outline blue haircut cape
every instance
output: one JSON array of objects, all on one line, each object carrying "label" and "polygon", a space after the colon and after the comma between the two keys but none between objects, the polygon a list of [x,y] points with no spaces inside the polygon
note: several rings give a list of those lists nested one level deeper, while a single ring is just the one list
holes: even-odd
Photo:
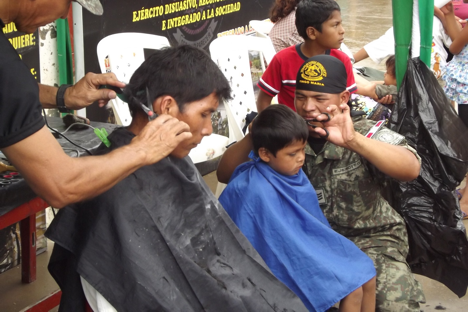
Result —
[{"label": "blue haircut cape", "polygon": [[376,273],[372,260],[351,241],[332,230],[320,208],[316,193],[303,171],[293,176],[285,176],[278,173],[265,163],[256,158],[251,151],[250,157],[255,160],[238,166],[219,200],[232,219],[263,258],[273,273],[278,278],[297,294],[309,310],[323,312],[374,277]]}]

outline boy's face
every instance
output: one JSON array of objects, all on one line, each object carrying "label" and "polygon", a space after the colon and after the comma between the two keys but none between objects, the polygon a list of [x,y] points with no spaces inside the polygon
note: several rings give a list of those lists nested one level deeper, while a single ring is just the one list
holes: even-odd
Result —
[{"label": "boy's face", "polygon": [[177,105],[170,114],[189,125],[190,130],[192,134],[191,138],[180,143],[170,155],[181,159],[182,158],[188,155],[192,149],[196,147],[201,142],[203,137],[211,134],[213,130],[211,117],[218,107],[219,101],[214,92],[208,96],[200,100],[185,104],[182,112],[180,112]]},{"label": "boy's face", "polygon": [[392,73],[390,69],[388,67],[384,76],[384,84],[387,85],[392,85],[397,86],[397,81],[395,77]]},{"label": "boy's face", "polygon": [[[306,120],[313,120],[313,114],[325,113],[328,106],[333,105],[338,106],[343,103],[347,103],[349,96],[349,92],[345,91],[339,94],[331,94],[313,91],[301,90],[296,89],[295,94],[295,106],[298,114]],[[311,137],[320,137],[314,130],[314,128],[308,125],[309,132]],[[319,122],[309,122],[319,127],[323,127],[323,123]]]},{"label": "boy's face", "polygon": [[299,172],[302,167],[304,163],[305,157],[305,150],[306,142],[296,140],[290,144],[278,151],[277,150],[276,157],[264,148],[259,149],[259,155],[261,159],[265,162],[273,169],[277,172],[283,175],[290,176],[295,175]]},{"label": "boy's face", "polygon": [[345,30],[342,25],[342,20],[340,11],[335,10],[331,15],[331,17],[322,24],[322,33],[316,30],[315,35],[316,35],[315,42],[326,50],[329,49],[339,49],[344,39]]}]

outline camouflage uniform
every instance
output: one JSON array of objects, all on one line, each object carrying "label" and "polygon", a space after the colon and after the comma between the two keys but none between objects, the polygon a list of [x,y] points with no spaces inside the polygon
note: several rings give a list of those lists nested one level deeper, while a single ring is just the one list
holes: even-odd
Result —
[{"label": "camouflage uniform", "polygon": [[[377,271],[376,310],[381,311],[419,311],[419,302],[425,302],[424,295],[419,282],[415,280],[406,259],[408,252],[408,240],[405,222],[401,216],[388,204],[381,194],[382,183],[385,176],[361,156],[346,149],[327,142],[320,153],[316,155],[310,147],[306,146],[306,158],[304,170],[317,192],[320,205],[332,228],[352,241],[373,260]],[[354,126],[356,131],[365,135],[376,122],[360,118],[354,118]],[[404,145],[415,154],[417,153],[404,143]]]}]

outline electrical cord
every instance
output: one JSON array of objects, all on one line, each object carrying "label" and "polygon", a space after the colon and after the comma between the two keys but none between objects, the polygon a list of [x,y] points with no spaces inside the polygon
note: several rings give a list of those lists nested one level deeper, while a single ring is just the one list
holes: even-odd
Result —
[{"label": "electrical cord", "polygon": [[47,126],[50,130],[57,134],[61,136],[73,145],[86,151],[89,155],[93,155],[89,150],[75,143],[68,138],[60,132],[57,130],[53,128],[49,125],[46,117],[46,113],[44,109],[43,108],[44,119]]},{"label": "electrical cord", "polygon": [[76,154],[76,156],[72,156],[70,157],[78,158],[80,157],[80,153],[78,149],[68,148],[63,148],[64,151],[68,151],[75,152]]},{"label": "electrical cord", "polygon": [[74,123],[72,123],[66,130],[61,133],[62,135],[66,133],[71,127],[75,125],[79,125],[86,126],[94,130],[95,128],[92,126],[84,123],[76,122]]}]

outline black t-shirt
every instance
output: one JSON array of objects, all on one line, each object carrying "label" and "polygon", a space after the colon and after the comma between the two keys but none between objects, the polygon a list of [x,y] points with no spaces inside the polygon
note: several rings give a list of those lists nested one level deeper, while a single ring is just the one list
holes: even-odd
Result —
[{"label": "black t-shirt", "polygon": [[[39,101],[39,90],[38,85],[27,66],[22,62],[19,56],[3,32],[0,32],[0,135],[0,149],[14,144],[28,137],[41,129],[45,124],[41,113],[42,107]],[[4,23],[0,20],[0,27],[4,28]]]}]

